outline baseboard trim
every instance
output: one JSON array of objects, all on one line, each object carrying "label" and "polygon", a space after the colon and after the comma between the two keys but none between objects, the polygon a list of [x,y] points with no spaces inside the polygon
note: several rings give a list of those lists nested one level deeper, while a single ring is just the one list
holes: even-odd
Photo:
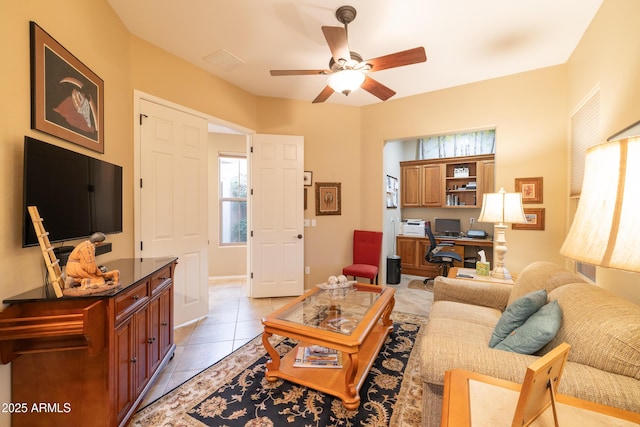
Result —
[{"label": "baseboard trim", "polygon": [[247,275],[233,275],[229,276],[209,276],[208,278],[209,282],[227,282],[246,281],[247,279]]}]

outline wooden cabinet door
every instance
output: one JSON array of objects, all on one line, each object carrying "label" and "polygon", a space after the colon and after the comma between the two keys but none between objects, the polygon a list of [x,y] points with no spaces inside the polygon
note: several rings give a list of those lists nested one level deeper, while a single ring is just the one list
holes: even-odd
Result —
[{"label": "wooden cabinet door", "polygon": [[401,167],[401,207],[419,207],[421,203],[420,195],[421,191],[421,172],[422,168],[419,166],[405,166]]},{"label": "wooden cabinet door", "polygon": [[149,325],[150,329],[149,336],[149,372],[153,373],[157,368],[164,357],[171,348],[173,343],[173,329],[170,327],[172,314],[172,294],[173,288],[169,287],[163,291],[152,300],[149,305]]},{"label": "wooden cabinet door", "polygon": [[478,184],[478,207],[482,207],[483,195],[485,193],[491,193],[496,192],[495,187],[495,160],[487,160],[482,162],[480,170],[481,170],[480,181]]},{"label": "wooden cabinet door", "polygon": [[173,325],[173,286],[171,286],[163,291],[159,298],[160,308],[159,317],[160,315],[160,333],[159,337],[160,345],[160,359],[162,359],[172,347],[174,342],[173,335],[173,329],[171,325]]},{"label": "wooden cabinet door", "polygon": [[429,268],[433,266],[434,265],[426,261],[425,257],[430,248],[430,244],[429,240],[425,240],[418,243],[418,251],[422,254],[420,258],[419,257],[419,261],[418,265],[421,267]]},{"label": "wooden cabinet door", "polygon": [[397,237],[396,242],[397,252],[401,259],[401,268],[411,267],[415,267],[418,265],[416,248],[417,249],[416,239],[410,238]]},{"label": "wooden cabinet door", "polygon": [[149,304],[149,343],[149,366],[150,372],[154,372],[162,359],[161,348],[161,314],[160,316],[161,308],[160,296],[153,298]]},{"label": "wooden cabinet door", "polygon": [[134,355],[133,362],[134,384],[133,382],[135,397],[141,393],[149,378],[150,347],[149,324],[149,304],[133,314],[134,340]]},{"label": "wooden cabinet door", "polygon": [[430,248],[430,241],[427,239],[418,242],[419,261],[418,266],[423,270],[422,274],[426,277],[436,277],[439,273],[439,265],[437,264],[429,263],[426,259],[426,255]]},{"label": "wooden cabinet door", "polygon": [[441,165],[435,164],[437,165],[423,165],[421,173],[421,206],[428,207],[441,207],[444,194],[442,184],[442,170]]},{"label": "wooden cabinet door", "polygon": [[133,347],[133,332],[132,319],[130,318],[115,330],[115,359],[116,357],[115,376],[116,410],[118,423],[120,422],[132,404],[134,399],[133,390],[133,380],[134,376],[133,371],[134,360]]}]

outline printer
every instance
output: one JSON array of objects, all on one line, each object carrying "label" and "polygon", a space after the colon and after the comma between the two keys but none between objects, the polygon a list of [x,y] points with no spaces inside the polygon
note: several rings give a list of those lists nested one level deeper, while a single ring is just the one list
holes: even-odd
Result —
[{"label": "printer", "polygon": [[406,236],[410,236],[425,237],[426,235],[425,224],[425,220],[417,219],[408,219],[403,222],[403,230],[402,234]]}]

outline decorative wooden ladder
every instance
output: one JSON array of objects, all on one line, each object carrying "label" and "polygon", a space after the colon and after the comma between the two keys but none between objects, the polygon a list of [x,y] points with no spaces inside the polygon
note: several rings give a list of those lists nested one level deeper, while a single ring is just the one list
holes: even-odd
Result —
[{"label": "decorative wooden ladder", "polygon": [[28,209],[41,249],[52,285],[56,295],[59,298],[63,296],[62,290],[65,286],[64,280],[62,276],[62,272],[57,258],[54,252],[48,237],[49,233],[44,229],[43,220],[40,215],[36,206],[29,206]]}]

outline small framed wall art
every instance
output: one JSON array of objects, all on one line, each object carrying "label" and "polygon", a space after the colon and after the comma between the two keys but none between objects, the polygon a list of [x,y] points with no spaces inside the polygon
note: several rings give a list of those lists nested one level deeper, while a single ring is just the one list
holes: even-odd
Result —
[{"label": "small framed wall art", "polygon": [[316,215],[341,215],[341,183],[327,182],[321,183],[319,182],[315,184],[315,195]]},{"label": "small framed wall art", "polygon": [[30,22],[31,48],[31,127],[98,152],[104,153],[104,81],[34,22]]},{"label": "small framed wall art", "polygon": [[386,208],[398,208],[398,179],[392,176],[388,175],[386,177]]},{"label": "small framed wall art", "polygon": [[312,171],[304,171],[303,180],[304,186],[312,186],[313,182],[312,177]]},{"label": "small framed wall art", "polygon": [[523,204],[543,203],[543,177],[536,177],[532,178],[515,178],[515,186],[516,192],[522,192],[522,200]]},{"label": "small framed wall art", "polygon": [[512,224],[512,229],[517,230],[545,230],[545,208],[524,208],[525,217],[527,218],[527,223],[521,224]]}]

